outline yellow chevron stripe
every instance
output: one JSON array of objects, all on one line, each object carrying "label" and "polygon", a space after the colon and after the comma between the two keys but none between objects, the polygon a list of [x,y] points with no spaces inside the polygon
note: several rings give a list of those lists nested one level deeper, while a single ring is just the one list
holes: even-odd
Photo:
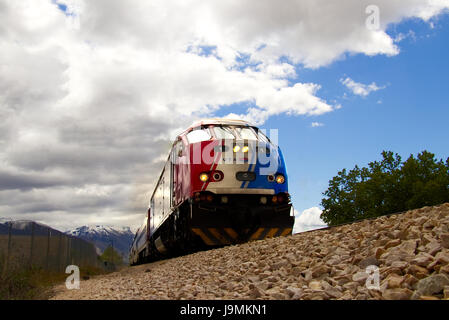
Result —
[{"label": "yellow chevron stripe", "polygon": [[280,228],[272,228],[267,234],[265,238],[272,238],[276,233],[279,229]]},{"label": "yellow chevron stripe", "polygon": [[217,239],[219,240],[221,244],[230,244],[229,240],[227,239],[218,232],[216,228],[208,228],[209,232]]},{"label": "yellow chevron stripe", "polygon": [[205,235],[201,229],[197,228],[192,228],[192,231],[199,236],[200,236],[203,241],[208,245],[215,245],[215,243]]},{"label": "yellow chevron stripe", "polygon": [[281,234],[281,236],[286,236],[290,234],[291,234],[292,230],[291,228],[286,228]]},{"label": "yellow chevron stripe", "polygon": [[263,233],[264,229],[265,228],[260,228],[251,236],[250,240],[255,240],[259,239],[260,235]]},{"label": "yellow chevron stripe", "polygon": [[236,240],[238,238],[238,234],[231,228],[224,228],[224,230],[232,239]]}]

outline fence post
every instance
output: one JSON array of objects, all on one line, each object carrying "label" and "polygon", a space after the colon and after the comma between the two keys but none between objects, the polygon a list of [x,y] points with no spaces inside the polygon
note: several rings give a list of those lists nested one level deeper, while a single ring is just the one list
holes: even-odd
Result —
[{"label": "fence post", "polygon": [[31,227],[31,238],[30,251],[29,264],[30,270],[32,267],[33,249],[34,245],[34,238],[35,224],[36,223],[32,222]]},{"label": "fence post", "polygon": [[58,245],[57,258],[57,263],[56,267],[58,272],[61,271],[61,252],[62,248],[61,244],[62,240],[62,235],[60,232],[59,237]]},{"label": "fence post", "polygon": [[51,232],[50,228],[48,228],[47,237],[47,244],[46,261],[46,268],[44,269],[48,270],[49,268],[49,262],[50,246],[50,242]]},{"label": "fence post", "polygon": [[71,249],[70,244],[71,246],[71,241],[70,237],[66,237],[67,242],[66,259],[66,266],[70,265],[71,263]]},{"label": "fence post", "polygon": [[5,276],[7,271],[10,258],[11,246],[12,227],[12,220],[9,224],[8,238],[8,242],[6,258],[3,271],[3,277]]}]

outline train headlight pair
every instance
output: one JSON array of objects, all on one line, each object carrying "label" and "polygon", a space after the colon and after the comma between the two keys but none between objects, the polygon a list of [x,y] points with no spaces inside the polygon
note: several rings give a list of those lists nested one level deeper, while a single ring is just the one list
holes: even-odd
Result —
[{"label": "train headlight pair", "polygon": [[[212,173],[212,182],[218,182],[224,179],[224,174],[220,171],[215,171],[213,172]],[[210,180],[210,174],[205,172],[204,172],[199,175],[200,182],[201,181],[204,183]]]},{"label": "train headlight pair", "polygon": [[245,146],[241,148],[240,146],[236,145],[233,149],[234,153],[237,153],[241,150],[243,153],[247,153],[249,151],[249,147],[247,146]]},{"label": "train headlight pair", "polygon": [[273,175],[269,175],[267,178],[269,182],[273,182],[275,181],[279,184],[283,184],[285,182],[285,178],[284,175],[280,174],[279,174],[275,176]]}]

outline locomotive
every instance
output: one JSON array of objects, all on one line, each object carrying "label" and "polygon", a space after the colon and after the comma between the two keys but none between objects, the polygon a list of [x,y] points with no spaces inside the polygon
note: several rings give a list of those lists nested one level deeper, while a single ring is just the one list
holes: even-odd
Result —
[{"label": "locomotive", "polygon": [[196,122],[176,138],[150,199],[148,210],[142,225],[137,231],[130,248],[129,259],[131,265],[139,264],[210,248],[291,234],[294,222],[293,210],[288,189],[288,178],[283,156],[280,149],[263,131],[243,120],[217,119],[208,119]]}]

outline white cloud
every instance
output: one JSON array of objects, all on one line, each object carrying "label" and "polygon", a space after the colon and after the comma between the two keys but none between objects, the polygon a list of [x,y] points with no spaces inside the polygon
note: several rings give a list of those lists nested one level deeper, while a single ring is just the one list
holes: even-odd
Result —
[{"label": "white cloud", "polygon": [[311,125],[311,127],[320,127],[324,126],[324,124],[319,122],[312,122]]},{"label": "white cloud", "polygon": [[356,82],[350,78],[348,77],[345,79],[340,79],[340,82],[353,92],[353,94],[358,95],[364,97],[368,96],[370,93],[386,88],[377,86],[374,82],[368,85]]},{"label": "white cloud", "polygon": [[303,211],[302,213],[298,213],[295,209],[295,222],[293,230],[293,233],[297,233],[307,231],[323,228],[328,226],[321,220],[320,216],[323,211],[317,207],[313,207]]},{"label": "white cloud", "polygon": [[136,0],[131,3],[119,0],[57,0],[71,7],[67,16],[51,0],[0,0],[0,162],[1,166],[0,181],[1,214],[7,216],[32,215],[45,221],[69,221],[74,226],[91,223],[96,217],[102,221],[110,215],[131,226],[140,222],[151,190],[174,135],[197,118],[212,115],[217,111],[239,102],[247,102],[251,107],[242,117],[261,123],[274,115],[321,115],[342,107],[336,101],[331,103],[320,97],[320,83],[301,83],[296,72],[297,63],[309,68],[318,68],[355,53],[370,55],[397,55],[401,49],[385,31],[389,24],[415,17],[428,21],[449,6],[447,1],[397,0],[376,1],[381,8],[381,29],[373,32],[366,28],[364,8],[370,2],[355,0],[342,2],[322,0],[248,1],[150,1]]}]

